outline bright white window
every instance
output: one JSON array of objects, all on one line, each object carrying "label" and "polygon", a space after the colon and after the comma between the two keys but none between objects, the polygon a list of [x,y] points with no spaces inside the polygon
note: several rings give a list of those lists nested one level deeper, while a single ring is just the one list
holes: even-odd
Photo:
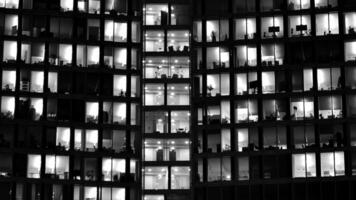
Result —
[{"label": "bright white window", "polygon": [[17,42],[15,41],[4,41],[3,46],[3,61],[6,62],[15,62],[17,58]]},{"label": "bright white window", "polygon": [[41,155],[31,154],[28,155],[27,168],[27,178],[40,178],[41,162]]},{"label": "bright white window", "polygon": [[103,158],[102,163],[102,172],[104,181],[119,181],[121,176],[122,177],[125,173],[125,167],[126,163],[125,159],[117,159],[107,158]]},{"label": "bright white window", "polygon": [[341,176],[345,175],[345,163],[344,152],[331,152],[327,153],[322,153],[320,154],[321,174],[322,177],[335,176]]},{"label": "bright white window", "polygon": [[64,11],[72,11],[73,9],[73,0],[61,0],[60,2],[60,6],[63,12]]},{"label": "bright white window", "polygon": [[3,70],[2,75],[2,89],[6,91],[13,91],[15,90],[16,82],[16,71],[14,70]]},{"label": "bright white window", "polygon": [[307,153],[305,154],[293,154],[292,157],[292,177],[295,178],[314,177],[316,177],[316,160],[315,153]]}]

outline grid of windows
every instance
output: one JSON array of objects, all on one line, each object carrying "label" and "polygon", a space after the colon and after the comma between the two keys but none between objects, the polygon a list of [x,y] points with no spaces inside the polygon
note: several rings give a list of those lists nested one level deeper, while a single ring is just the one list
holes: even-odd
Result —
[{"label": "grid of windows", "polygon": [[1,179],[0,194],[3,199],[33,200],[42,199],[63,200],[121,200],[136,199],[140,186],[140,174],[141,90],[140,86],[141,72],[141,41],[140,37],[141,15],[140,1],[112,0],[0,0],[0,29],[1,93],[0,102],[1,108],[0,139]]},{"label": "grid of windows", "polygon": [[[353,18],[356,5],[353,1],[315,0],[224,0],[220,1],[195,1],[192,31],[192,71],[193,83],[192,94],[193,98],[192,129],[194,134],[192,159],[194,163],[193,180],[194,200],[219,199],[327,199],[354,199],[355,193],[341,187],[354,187],[355,183],[347,178],[355,174],[354,137],[354,104],[353,71],[355,67]],[[344,177],[346,181],[340,181],[329,177]]]}]

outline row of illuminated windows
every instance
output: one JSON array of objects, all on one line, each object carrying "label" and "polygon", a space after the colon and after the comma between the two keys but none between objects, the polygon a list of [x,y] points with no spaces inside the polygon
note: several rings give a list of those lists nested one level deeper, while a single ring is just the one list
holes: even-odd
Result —
[{"label": "row of illuminated windows", "polygon": [[144,144],[144,160],[147,161],[189,161],[190,157],[190,143],[188,139],[171,139],[167,140],[161,139],[145,139]]},{"label": "row of illuminated windows", "polygon": [[[45,119],[44,114],[48,120],[55,121],[65,121],[72,120],[78,122],[96,124],[100,123],[122,125],[138,125],[140,122],[140,109],[138,103],[134,103],[128,104],[124,102],[119,102],[105,101],[101,103],[99,109],[99,102],[95,101],[70,100],[66,99],[47,99],[46,104],[44,102],[43,98],[37,97],[21,97],[16,101],[15,97],[11,96],[1,96],[1,119],[24,119],[38,121]],[[127,120],[127,107],[130,107],[130,121]],[[46,106],[47,113],[44,113],[44,106]],[[99,112],[102,116],[100,121],[99,117]]]},{"label": "row of illuminated windows", "polygon": [[174,4],[169,7],[168,4],[146,4],[143,6],[144,24],[145,25],[153,26],[164,25],[190,25],[191,19],[189,12],[190,6],[187,4]]},{"label": "row of illuminated windows", "polygon": [[[45,75],[44,71],[40,71],[20,70],[19,78],[17,77],[15,68],[14,70],[9,68],[2,70],[2,77],[1,81],[2,85],[2,90],[8,92],[16,90],[17,83],[17,79],[19,79],[19,91],[24,92],[41,93],[46,92],[57,93],[79,93],[83,92],[89,94],[100,94],[113,96],[126,97],[130,96],[128,92],[128,82],[131,86],[131,97],[139,96],[139,80],[137,76],[132,76],[129,79],[127,75],[117,75],[119,74],[105,76],[105,81],[98,77],[97,74],[78,74],[78,77],[86,77],[87,81],[83,80],[73,83],[72,78],[70,74],[54,72],[47,72],[47,85],[45,82]],[[102,89],[107,91],[105,93],[101,92],[97,85],[101,85]],[[82,88],[74,92],[71,88]]]},{"label": "row of illuminated windows", "polygon": [[173,110],[171,111],[145,111],[144,116],[145,123],[144,132],[148,134],[154,133],[159,134],[172,133],[179,134],[183,134],[190,133],[190,113],[189,111],[181,110]]},{"label": "row of illuminated windows", "polygon": [[[289,44],[286,46],[280,43],[274,43],[272,44],[262,44],[259,53],[258,50],[259,48],[255,45],[244,45],[234,46],[233,48],[225,47],[215,47],[199,48],[195,49],[196,56],[193,61],[193,66],[197,69],[223,69],[235,67],[235,68],[246,67],[255,67],[259,65],[263,67],[279,66],[286,63],[293,64],[307,62],[313,62],[312,53],[313,53],[310,49],[314,47],[311,43],[304,43],[302,46],[298,43],[297,45],[293,44]],[[318,62],[323,62],[327,63],[333,61],[337,61],[354,62],[356,58],[356,41],[346,41],[343,45],[343,49],[341,47],[341,43],[331,42],[327,45],[321,43],[317,47],[318,52],[314,54]],[[287,52],[289,56],[285,57],[285,52]],[[307,51],[308,55],[304,55]]]},{"label": "row of illuminated windows", "polygon": [[[145,95],[144,93],[145,105],[148,106],[153,106],[170,105],[174,106],[179,105],[184,105],[189,106],[190,102],[189,89],[190,89],[189,84],[168,84],[167,83],[166,88],[164,84],[145,84],[144,88]],[[164,102],[167,101],[166,103]]]},{"label": "row of illuminated windows", "polygon": [[[356,69],[353,67],[347,67],[345,70],[345,76],[341,77],[341,68],[320,68],[316,69],[316,80],[312,79],[314,78],[313,69],[293,70],[288,74],[284,71],[265,71],[261,73],[261,79],[258,78],[258,72],[240,73],[235,74],[233,81],[235,85],[230,85],[230,75],[226,73],[216,74],[210,74],[206,75],[206,87],[202,86],[202,75],[195,76],[198,81],[199,79],[199,84],[196,85],[202,95],[204,89],[209,97],[222,96],[229,96],[232,89],[234,95],[239,95],[256,94],[260,92],[258,90],[261,83],[262,94],[278,93],[289,92],[287,91],[295,92],[312,91],[315,89],[319,91],[329,91],[342,89],[344,84],[346,89],[355,89],[356,83],[355,75]],[[314,80],[316,85],[314,87]]]},{"label": "row of illuminated windows", "polygon": [[137,141],[137,133],[132,130],[129,134],[124,130],[114,130],[106,128],[101,131],[94,129],[72,129],[69,127],[49,127],[43,128],[39,126],[31,126],[19,127],[17,131],[15,131],[15,127],[10,125],[1,126],[0,137],[0,147],[5,148],[10,148],[14,147],[19,148],[26,148],[31,149],[40,148],[49,150],[64,151],[77,151],[94,152],[96,151],[110,153],[135,153],[139,147]]},{"label": "row of illuminated windows", "polygon": [[168,79],[170,78],[174,79],[181,78],[189,78],[190,76],[190,61],[189,57],[183,57],[145,57],[145,60],[143,60],[144,70],[144,78],[149,79],[163,79],[167,78]]},{"label": "row of illuminated windows", "polygon": [[150,31],[145,31],[144,51],[149,52],[183,52],[187,53],[189,50],[190,35],[189,31],[185,30],[171,30],[166,32],[162,30],[148,30]]},{"label": "row of illuminated windows", "polygon": [[[101,4],[102,4],[100,0],[55,0],[53,1],[49,1],[49,9],[54,10],[65,12],[74,11],[76,7],[78,12],[81,12],[93,14],[100,14],[101,10]],[[0,0],[0,7],[2,8],[15,9],[19,9],[20,5],[20,1],[22,2],[22,9],[47,9],[47,2],[42,0],[22,0],[24,1],[18,0]],[[104,9],[104,13],[112,15],[126,15],[128,10],[127,5],[127,0],[105,0],[104,5],[103,3]],[[134,4],[137,4],[138,2],[134,0]]]},{"label": "row of illuminated windows", "polygon": [[[346,143],[343,127],[341,124],[332,125],[324,124],[317,128],[310,124],[305,125],[297,125],[289,127],[283,126],[272,126],[264,127],[260,129],[256,128],[238,128],[233,131],[229,129],[213,130],[209,130],[209,132],[201,131],[197,132],[197,144],[195,152],[200,153],[217,153],[229,151],[245,152],[269,150],[302,149],[313,149],[321,148],[325,149],[332,148],[339,148],[350,145],[354,148],[356,145],[355,124],[351,124],[347,126],[348,130],[347,130],[350,141]],[[291,133],[288,134],[288,129]]]},{"label": "row of illuminated windows", "polygon": [[[209,3],[203,4],[204,0],[198,0],[196,7],[193,11],[197,13],[195,14],[201,15],[203,9],[205,11],[204,14],[209,15],[215,15],[223,13],[227,13],[231,9],[234,14],[239,14],[249,12],[255,12],[259,11],[266,12],[279,11],[288,9],[289,10],[297,10],[310,9],[312,6],[317,9],[329,9],[333,8],[338,7],[338,0],[317,0],[313,1],[309,0],[266,0],[262,1],[250,0],[233,0],[231,5],[229,0],[213,1],[209,1]],[[345,5],[348,4],[355,5],[352,0],[345,0]]]},{"label": "row of illuminated windows", "polygon": [[[169,189],[167,188],[174,190],[185,190],[190,189],[190,167],[180,167],[176,166],[166,167],[161,167],[152,166],[148,167],[144,167],[143,172],[143,189],[146,190],[160,190]],[[170,173],[170,177],[169,179],[169,175]],[[170,179],[170,183],[168,183],[169,181]]]},{"label": "row of illuminated windows", "polygon": [[36,183],[28,183],[18,182],[14,183],[10,182],[3,182],[1,185],[2,198],[6,199],[10,199],[14,197],[18,200],[23,200],[27,199],[34,200],[37,198],[40,198],[56,200],[66,199],[75,200],[126,200],[130,195],[130,200],[134,200],[135,198],[134,192],[137,192],[133,189],[127,189],[123,187],[102,186],[82,185],[77,184],[71,185],[56,183],[52,184]]},{"label": "row of illuminated windows", "polygon": [[[345,176],[345,159],[344,152],[340,151],[335,152],[323,152],[318,155],[318,158],[320,166],[320,172],[317,171],[317,158],[316,153],[307,153],[293,154],[291,156],[266,156],[261,159],[259,157],[237,157],[235,160],[235,169],[232,169],[232,161],[231,157],[215,158],[210,158],[206,159],[207,163],[205,167],[202,159],[198,159],[198,177],[200,182],[211,182],[222,181],[241,180],[239,181],[262,179],[289,178],[324,177]],[[232,170],[235,170],[235,177],[232,176]],[[208,178],[204,181],[204,174]],[[261,161],[262,159],[263,165],[261,165]]]},{"label": "row of illuminated windows", "polygon": [[[45,37],[67,39],[72,39],[74,28],[77,33],[76,37],[81,40],[85,39],[90,40],[100,40],[101,31],[99,27],[104,26],[104,41],[113,42],[127,42],[128,38],[128,26],[127,22],[124,22],[112,20],[104,20],[102,25],[98,19],[78,19],[53,17],[49,19],[42,16],[22,16],[22,25],[21,32],[19,32],[19,17],[15,14],[0,14],[0,30],[4,35],[13,36],[21,35],[31,37]],[[140,23],[135,21],[131,23],[131,42],[140,42]],[[77,27],[73,27],[74,21],[78,21]],[[49,23],[49,30],[46,30],[47,20]]]},{"label": "row of illuminated windows", "polygon": [[[311,15],[296,15],[288,17],[288,29],[284,28],[283,16],[277,16],[270,17],[261,17],[261,38],[279,38],[287,35],[290,37],[309,36],[314,35],[311,24]],[[205,31],[206,42],[212,42],[227,41],[231,36],[234,40],[257,39],[257,27],[256,18],[244,18],[240,19],[234,19],[233,26],[233,36],[229,35],[229,20],[209,20],[205,22]],[[339,14],[335,12],[324,14],[317,14],[315,21],[316,26],[315,35],[320,36],[324,35],[339,34]],[[348,13],[344,13],[344,32],[347,34],[355,34],[356,21],[355,23],[356,13],[352,12]],[[195,21],[193,27],[193,39],[197,42],[203,42],[203,21]]]},{"label": "row of illuminated windows", "polygon": [[[354,106],[356,95],[348,95],[346,98],[346,105],[344,105],[342,95],[327,95],[318,97],[318,102],[316,106],[313,97],[294,97],[287,99],[282,98],[276,99],[269,99],[259,100],[255,99],[237,100],[233,103],[233,110],[231,110],[231,104],[229,100],[225,100],[216,103],[212,103],[207,106],[197,105],[197,115],[198,125],[216,124],[243,123],[248,123],[262,121],[277,121],[300,120],[323,119],[334,119],[346,117],[354,118],[356,114],[356,110]],[[231,116],[234,115],[235,120],[231,122]],[[262,107],[257,106],[261,102]],[[261,114],[259,114],[259,109],[261,109]]]},{"label": "row of illuminated windows", "polygon": [[[48,62],[50,65],[61,66],[72,66],[74,59],[77,67],[86,67],[95,68],[100,67],[100,58],[103,57],[103,67],[110,69],[128,69],[128,53],[131,57],[131,69],[136,69],[139,65],[139,53],[137,49],[131,49],[131,52],[128,52],[127,48],[121,47],[104,47],[103,55],[100,52],[100,47],[93,45],[78,45],[74,46],[71,44],[49,44],[48,55],[49,53],[48,61],[45,61],[45,43],[21,43],[20,49],[18,49],[18,42],[8,40],[3,42],[3,55],[2,61],[9,63],[16,63],[18,54],[20,54],[20,61],[27,64],[43,64]],[[74,55],[73,51],[75,48],[76,54]]]}]

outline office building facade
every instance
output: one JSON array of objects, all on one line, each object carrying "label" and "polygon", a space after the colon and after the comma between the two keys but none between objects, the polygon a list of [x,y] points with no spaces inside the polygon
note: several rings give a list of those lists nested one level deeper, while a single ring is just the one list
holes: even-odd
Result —
[{"label": "office building facade", "polygon": [[277,199],[320,200],[356,199],[356,189],[356,2],[351,0],[38,0],[0,0],[0,78],[2,88],[0,94],[0,199],[23,200],[176,200],[186,199],[203,200],[272,200]]}]

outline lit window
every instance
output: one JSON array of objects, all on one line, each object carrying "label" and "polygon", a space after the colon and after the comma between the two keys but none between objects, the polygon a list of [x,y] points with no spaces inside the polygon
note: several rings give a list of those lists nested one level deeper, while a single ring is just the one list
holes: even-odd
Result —
[{"label": "lit window", "polygon": [[28,158],[27,163],[27,178],[40,178],[41,164],[41,155],[29,154],[27,158]]},{"label": "lit window", "polygon": [[103,180],[106,181],[119,181],[124,177],[125,173],[125,168],[126,163],[125,159],[119,159],[107,158],[103,158],[102,163],[102,168]]},{"label": "lit window", "polygon": [[212,42],[227,41],[229,38],[229,24],[227,20],[211,20],[206,22],[206,34],[207,42]]},{"label": "lit window", "polygon": [[320,153],[321,177],[338,176],[344,176],[345,174],[345,163],[344,152],[332,152],[328,153]]},{"label": "lit window", "polygon": [[60,0],[60,4],[61,10],[65,12],[70,11],[74,10],[73,9],[73,0]]},{"label": "lit window", "polygon": [[246,18],[244,19],[235,19],[234,27],[235,31],[235,40],[250,39],[256,39],[256,19],[254,18]]},{"label": "lit window", "polygon": [[181,190],[190,188],[190,168],[188,167],[171,167],[171,189],[179,189]]},{"label": "lit window", "polygon": [[164,95],[165,97],[164,90],[164,85],[162,84],[146,84],[145,87],[145,105],[157,106],[158,105],[164,105]]},{"label": "lit window", "polygon": [[338,13],[330,13],[326,14],[320,14],[316,15],[316,35],[322,35],[339,34],[339,22]]},{"label": "lit window", "polygon": [[262,60],[262,66],[276,66],[283,65],[284,61],[284,45],[282,44],[263,44],[261,48]]},{"label": "lit window", "polygon": [[225,47],[211,47],[207,48],[207,68],[209,69],[228,68],[229,68],[230,64],[230,58],[229,49]]},{"label": "lit window", "polygon": [[167,40],[168,44],[167,44],[169,53],[170,52],[188,52],[189,50],[189,40],[190,36],[189,31],[168,31],[167,36]]},{"label": "lit window", "polygon": [[356,34],[356,12],[349,12],[344,14],[345,22],[344,32],[347,34]]},{"label": "lit window", "polygon": [[16,36],[18,33],[18,16],[16,15],[5,15],[5,21],[4,34],[7,35],[12,36]]},{"label": "lit window", "polygon": [[100,12],[100,0],[89,0],[89,6],[88,4],[89,9],[89,13],[95,14],[99,14]]},{"label": "lit window", "polygon": [[190,100],[189,93],[189,88],[190,88],[188,84],[168,84],[167,87],[167,105],[189,105],[190,102],[188,101]]},{"label": "lit window", "polygon": [[235,117],[236,123],[257,122],[258,120],[258,112],[257,101],[255,100],[240,100],[235,103]]},{"label": "lit window", "polygon": [[86,123],[98,123],[99,107],[99,103],[95,102],[87,102],[86,105],[86,114],[85,118]]},{"label": "lit window", "polygon": [[125,200],[125,188],[114,188],[102,187],[101,190],[101,199],[104,200]]},{"label": "lit window", "polygon": [[46,155],[45,159],[46,159],[45,169],[45,173],[47,177],[45,178],[52,178],[54,174],[55,176],[55,178],[62,179],[68,179],[69,177],[69,157],[67,156],[62,156]]},{"label": "lit window", "polygon": [[346,62],[350,61],[355,62],[356,60],[356,41],[352,41],[348,42],[345,42],[344,44],[345,58],[344,58]]},{"label": "lit window", "polygon": [[54,93],[56,93],[58,89],[58,76],[57,72],[48,72],[48,91]]},{"label": "lit window", "polygon": [[309,15],[302,15],[298,16],[289,16],[289,34],[287,34],[291,37],[296,36],[310,36],[311,34],[311,19]]},{"label": "lit window", "polygon": [[2,73],[2,89],[5,91],[15,91],[16,81],[16,71],[14,70],[3,70]]},{"label": "lit window", "polygon": [[127,79],[126,75],[114,75],[113,80],[114,78],[113,85],[113,92],[114,96],[122,96],[122,97],[127,95]]},{"label": "lit window", "polygon": [[236,94],[239,95],[252,94],[256,94],[258,90],[258,86],[257,73],[253,72],[251,73],[246,73],[236,74],[236,79],[235,77],[236,83]]},{"label": "lit window", "polygon": [[114,124],[125,125],[126,123],[126,112],[127,108],[126,107],[126,103],[121,103],[115,102],[113,105],[113,122]]},{"label": "lit window", "polygon": [[323,119],[342,118],[343,114],[342,113],[342,100],[341,96],[321,96],[323,97],[319,97],[319,118],[322,119]]},{"label": "lit window", "polygon": [[[85,130],[85,150],[88,151],[96,151],[98,148],[98,131],[96,130]],[[80,141],[82,141],[82,135],[80,135],[76,133],[76,136],[80,137],[80,139],[75,138],[76,143],[78,140]],[[83,144],[80,142],[81,146]]]},{"label": "lit window", "polygon": [[235,47],[236,51],[236,56],[235,67],[252,66],[252,67],[257,66],[257,50],[256,46],[252,45],[253,46],[248,45],[250,46],[237,46]]},{"label": "lit window", "polygon": [[150,112],[145,112],[145,133],[168,133],[168,114],[167,112],[149,111]]},{"label": "lit window", "polygon": [[145,36],[145,51],[150,52],[161,52],[165,51],[164,46],[164,36],[165,36],[163,31],[146,31]]},{"label": "lit window", "polygon": [[[283,18],[282,16],[275,16],[273,17],[263,17],[261,20],[261,37],[264,38],[283,37],[284,33]],[[265,2],[264,0],[263,2]]]},{"label": "lit window", "polygon": [[292,120],[296,120],[313,119],[314,117],[314,99],[312,98],[292,98],[290,104],[290,110],[291,118]]},{"label": "lit window", "polygon": [[190,112],[188,111],[171,111],[171,133],[189,133],[190,129]]},{"label": "lit window", "polygon": [[144,9],[144,13],[143,15],[145,16],[144,21],[144,25],[168,25],[168,5],[162,4],[146,4],[145,8]]},{"label": "lit window", "polygon": [[315,0],[315,7],[321,9],[328,8],[337,7],[338,5],[338,0]]},{"label": "lit window", "polygon": [[109,14],[114,15],[121,14],[125,15],[127,12],[127,0],[105,0],[105,14]]},{"label": "lit window", "polygon": [[315,177],[316,177],[316,158],[315,153],[307,153],[305,154],[293,154],[292,157],[292,177],[295,178]]},{"label": "lit window", "polygon": [[145,167],[144,170],[143,175],[144,173],[144,189],[149,190],[168,189],[168,168],[166,167]]},{"label": "lit window", "polygon": [[91,187],[88,186],[84,187],[84,199],[89,200],[89,199],[92,200],[97,200],[97,188],[95,187]]},{"label": "lit window", "polygon": [[19,4],[19,0],[0,0],[0,7],[3,7],[11,9],[18,9]]},{"label": "lit window", "polygon": [[291,10],[296,10],[309,9],[310,7],[310,0],[288,0],[288,9]]},{"label": "lit window", "polygon": [[12,119],[14,118],[15,104],[15,98],[13,97],[6,96],[2,96],[1,99],[1,118],[8,119]]},{"label": "lit window", "polygon": [[254,151],[259,149],[259,139],[258,132],[257,128],[239,128],[241,129],[236,129],[237,139],[237,143],[236,141],[238,151],[241,152],[250,151]]},{"label": "lit window", "polygon": [[6,62],[10,63],[16,62],[17,56],[17,42],[15,41],[4,41],[3,44],[3,61]]},{"label": "lit window", "polygon": [[70,144],[70,128],[61,127],[57,127],[56,132],[56,146],[60,148],[64,148],[64,150],[69,150]]}]

